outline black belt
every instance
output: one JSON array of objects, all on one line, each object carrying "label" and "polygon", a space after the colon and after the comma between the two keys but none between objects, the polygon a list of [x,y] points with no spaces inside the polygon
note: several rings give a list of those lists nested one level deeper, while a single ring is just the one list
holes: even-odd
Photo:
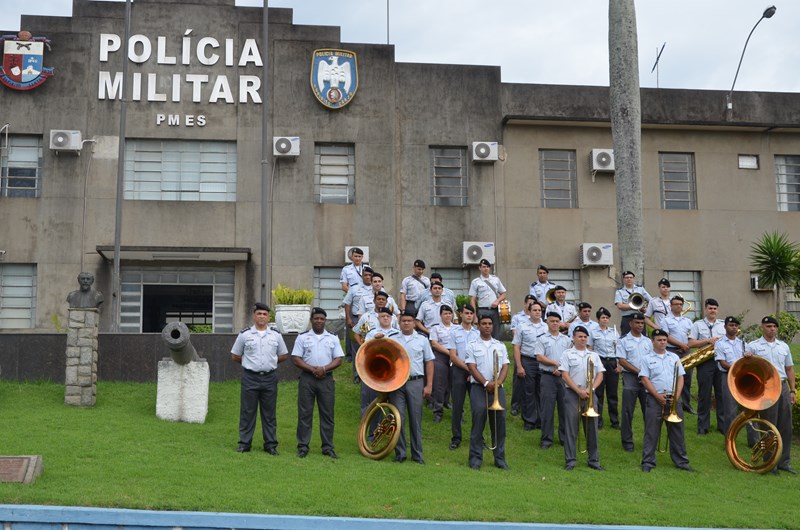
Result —
[{"label": "black belt", "polygon": [[550,375],[554,377],[560,377],[558,376],[554,376],[556,375],[552,372],[548,371],[543,371],[540,373]]},{"label": "black belt", "polygon": [[407,379],[410,381],[411,381],[423,378],[425,376],[423,375],[414,375],[416,376],[411,376]]},{"label": "black belt", "polygon": [[243,370],[249,373],[263,376],[271,373],[275,371],[276,370],[262,371],[256,371],[244,368],[243,369]]}]

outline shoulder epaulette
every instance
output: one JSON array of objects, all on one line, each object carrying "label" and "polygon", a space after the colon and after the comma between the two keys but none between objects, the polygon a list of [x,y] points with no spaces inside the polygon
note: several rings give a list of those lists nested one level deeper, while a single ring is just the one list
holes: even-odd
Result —
[{"label": "shoulder epaulette", "polygon": [[240,330],[240,334],[245,332],[246,331],[250,329],[250,326],[247,326]]}]

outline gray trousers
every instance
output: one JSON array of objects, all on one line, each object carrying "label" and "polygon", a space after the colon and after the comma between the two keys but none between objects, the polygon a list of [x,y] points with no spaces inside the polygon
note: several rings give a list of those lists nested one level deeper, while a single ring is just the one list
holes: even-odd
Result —
[{"label": "gray trousers", "polygon": [[447,393],[449,385],[450,360],[448,355],[443,354],[439,352],[434,351],[434,376],[432,394],[433,412],[434,418],[441,418],[443,414],[443,410],[447,397]]},{"label": "gray trousers", "polygon": [[273,449],[277,447],[276,429],[277,373],[273,371],[262,375],[258,373],[243,369],[241,379],[240,408],[239,435],[239,446],[251,447],[253,437],[255,429],[257,412],[260,408],[262,431],[265,449]]},{"label": "gray trousers", "polygon": [[541,374],[540,398],[541,440],[542,445],[548,446],[553,443],[554,421],[554,412],[557,407],[559,424],[558,429],[559,442],[564,443],[565,435],[564,427],[565,421],[563,413],[564,409],[563,397],[564,395],[564,387],[562,379],[551,374],[553,373],[543,371]]},{"label": "gray trousers", "polygon": [[404,386],[391,393],[389,400],[399,410],[401,417],[401,433],[395,449],[396,458],[405,460],[407,456],[405,432],[408,428],[410,433],[411,453],[412,459],[416,461],[423,461],[421,422],[423,410],[423,392],[425,381],[424,377],[407,381]]},{"label": "gray trousers", "polygon": [[468,380],[468,372],[455,366],[451,366],[451,373],[452,417],[452,437],[451,441],[460,443],[462,440],[462,421],[465,402],[468,388],[470,384]]},{"label": "gray trousers", "polygon": [[[681,396],[682,400],[682,406],[684,410],[691,408],[691,387],[694,369],[692,368],[686,370],[684,376],[684,383]],[[681,359],[689,354],[675,348],[668,347],[667,350],[677,355]]]},{"label": "gray trousers", "polygon": [[[648,393],[645,414],[645,430],[641,466],[652,468],[656,466],[656,454],[659,437],[662,427],[662,423],[666,424],[666,429],[669,441],[669,451],[671,459],[676,466],[686,466],[689,462],[686,450],[684,432],[684,422],[676,423],[662,421],[663,409],[656,399]],[[679,417],[684,418],[681,400],[677,402],[677,413]]]},{"label": "gray trousers", "polygon": [[617,362],[616,358],[610,357],[601,357],[601,361],[605,369],[603,380],[597,388],[595,393],[597,397],[596,404],[597,412],[601,415],[598,419],[598,427],[601,428],[604,424],[603,418],[604,400],[607,399],[608,407],[608,415],[612,427],[619,427],[618,401],[619,391],[619,374],[616,372]]},{"label": "gray trousers", "polygon": [[[790,392],[785,380],[781,384],[782,390],[777,402],[771,407],[761,412],[760,416],[775,425],[779,432],[783,443],[783,448],[782,455],[777,464],[778,468],[791,468],[792,423],[792,410],[790,402]],[[749,432],[748,438],[751,445],[758,439]],[[772,455],[769,454],[765,455],[764,460],[768,460]]]},{"label": "gray trousers", "polygon": [[722,420],[719,426],[723,433],[727,435],[729,429],[731,424],[738,414],[739,410],[738,402],[734,398],[729,387],[727,378],[728,372],[722,372],[722,378],[721,382],[722,390],[721,396],[723,403],[723,411]]},{"label": "gray trousers", "polygon": [[301,372],[298,387],[298,409],[297,448],[308,450],[311,437],[315,400],[319,411],[319,426],[323,452],[333,450],[335,391],[334,378],[329,374],[323,379],[318,379],[308,372]]},{"label": "gray trousers", "polygon": [[[538,361],[534,358],[526,356],[521,356],[521,363],[525,371],[525,376],[523,380],[521,411],[524,423],[533,427],[540,427],[541,423],[540,416],[540,387],[541,375]],[[517,392],[515,384],[514,392]],[[515,376],[514,380],[520,379]]]},{"label": "gray trousers", "polygon": [[[493,453],[495,465],[502,466],[506,465],[505,454],[506,424],[506,411],[488,411],[487,399],[490,403],[494,398],[494,394],[488,394],[482,385],[476,384],[470,384],[470,401],[472,412],[472,425],[470,437],[469,460],[469,465],[474,467],[482,465],[483,446],[484,442],[483,435],[487,421],[489,425],[491,434],[491,445],[495,446]],[[506,401],[504,388],[501,386],[498,391],[500,405],[505,408]]]},{"label": "gray trousers", "polygon": [[629,451],[634,450],[634,445],[632,427],[633,416],[637,400],[639,401],[642,411],[643,418],[645,418],[647,392],[643,386],[639,381],[638,375],[627,372],[623,372],[623,387],[622,408],[621,431],[621,439],[623,448]]},{"label": "gray trousers", "polygon": [[567,465],[576,463],[576,450],[577,438],[580,434],[580,428],[584,431],[589,464],[599,464],[599,459],[597,433],[597,418],[583,416],[582,412],[586,410],[587,401],[580,400],[575,392],[569,388],[565,388],[564,397],[564,407],[565,435],[563,439],[565,456],[565,461]]},{"label": "gray trousers", "polygon": [[722,396],[722,374],[718,369],[715,361],[710,360],[700,364],[696,367],[698,388],[697,409],[697,428],[699,433],[710,431],[711,404],[712,402],[712,389],[716,400],[716,406],[717,428],[721,429],[720,425],[724,412],[724,406]]}]

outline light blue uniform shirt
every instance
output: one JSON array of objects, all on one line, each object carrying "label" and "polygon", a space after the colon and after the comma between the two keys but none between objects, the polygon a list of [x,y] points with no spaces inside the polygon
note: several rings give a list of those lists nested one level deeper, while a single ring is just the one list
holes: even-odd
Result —
[{"label": "light blue uniform shirt", "polygon": [[678,377],[686,374],[678,356],[674,353],[668,351],[661,355],[658,354],[653,351],[643,357],[640,369],[639,377],[648,377],[651,382],[658,393],[663,394],[671,394],[673,390],[674,384],[675,367],[677,364],[678,370]]},{"label": "light blue uniform shirt", "polygon": [[537,281],[531,285],[529,293],[534,296],[535,296],[538,301],[546,302],[546,293],[551,289],[553,289],[557,286],[549,281],[543,284]]},{"label": "light blue uniform shirt", "polygon": [[232,348],[231,353],[242,357],[242,368],[258,372],[268,372],[277,369],[279,356],[288,354],[288,350],[281,334],[271,329],[259,332],[254,325],[239,334]]},{"label": "light blue uniform shirt", "polygon": [[[788,345],[784,342],[776,339],[772,342],[768,342],[763,336],[755,341],[748,343],[746,349],[747,351],[766,359],[776,368],[782,381],[786,380],[787,376],[786,371],[786,367],[793,366],[793,360]],[[790,388],[794,390],[794,382],[791,382]]]},{"label": "light blue uniform shirt", "polygon": [[343,303],[351,307],[351,315],[361,315],[356,310],[361,307],[363,297],[373,297],[371,285],[366,285],[362,282],[361,284],[352,286],[350,288],[344,297]]},{"label": "light blue uniform shirt", "polygon": [[340,274],[340,283],[347,283],[351,287],[359,284],[363,284],[362,273],[364,265],[363,264],[357,267],[352,263],[344,266]]},{"label": "light blue uniform shirt", "polygon": [[564,323],[577,316],[577,312],[576,308],[572,303],[566,302],[562,305],[558,304],[558,302],[555,302],[548,305],[546,309],[545,314],[542,318],[546,318],[546,314],[551,312],[555,312],[561,316],[561,321]]},{"label": "light blue uniform shirt", "polygon": [[[572,342],[570,338],[560,333],[554,336],[548,332],[538,338],[536,345],[536,355],[541,355],[556,362],[561,363],[562,353],[572,346]],[[557,369],[553,366],[540,364],[540,371],[551,373]]]},{"label": "light blue uniform shirt", "polygon": [[443,323],[439,323],[430,328],[430,334],[429,338],[431,341],[436,340],[441,345],[448,349],[455,349],[455,347],[452,336],[453,331],[459,326],[451,324],[452,325],[446,327]]},{"label": "light blue uniform shirt", "polygon": [[391,328],[387,330],[380,327],[375,327],[368,332],[364,340],[370,340],[374,338],[378,334],[383,334],[385,338],[393,338],[400,334],[399,329]]},{"label": "light blue uniform shirt", "polygon": [[616,358],[616,344],[619,339],[619,336],[615,328],[607,328],[606,330],[602,330],[599,325],[592,331],[590,336],[592,340],[593,350],[602,358]]},{"label": "light blue uniform shirt", "polygon": [[528,317],[518,325],[511,344],[520,346],[520,355],[533,358],[537,355],[537,343],[540,337],[547,333],[547,327],[546,323],[542,322],[535,324]]},{"label": "light blue uniform shirt", "polygon": [[399,343],[404,347],[410,358],[410,377],[424,375],[424,363],[427,361],[433,361],[434,357],[429,340],[414,330],[410,335],[406,335],[401,332],[400,334],[391,338]]},{"label": "light blue uniform shirt", "polygon": [[478,339],[480,335],[478,329],[474,326],[467,330],[461,325],[457,325],[450,331],[451,339],[457,352],[458,356],[462,361],[466,361],[466,349],[468,344],[473,341]]},{"label": "light blue uniform shirt", "polygon": [[721,360],[726,362],[730,365],[743,356],[744,350],[744,342],[740,338],[736,337],[732,340],[728,339],[726,335],[717,341],[714,346],[715,352],[715,360],[717,360],[717,366],[720,371],[727,373],[728,370],[723,368],[719,362]]},{"label": "light blue uniform shirt", "polygon": [[344,356],[338,337],[325,330],[319,336],[311,330],[297,336],[293,349],[292,356],[301,357],[309,366],[325,366],[330,363],[333,359]]},{"label": "light blue uniform shirt", "polygon": [[411,275],[404,278],[401,283],[400,292],[401,294],[405,294],[406,300],[415,302],[417,308],[418,308],[425,291],[429,289],[430,285],[430,279],[424,275],[417,278]]},{"label": "light blue uniform shirt", "polygon": [[[640,293],[648,303],[652,298],[646,290],[642,286],[634,285],[634,287],[630,289],[623,287],[615,291],[615,305],[619,303],[627,303],[630,296],[634,293]],[[639,311],[635,310],[620,310],[622,316],[631,315]]]},{"label": "light blue uniform shirt", "polygon": [[[364,337],[373,329],[381,327],[377,313],[373,311],[363,315],[362,314],[353,329],[355,333]],[[399,330],[398,320],[393,314],[390,326]]]},{"label": "light blue uniform shirt", "polygon": [[[492,380],[494,376],[494,368],[495,358],[497,358],[498,374],[500,373],[503,365],[509,364],[508,352],[504,344],[496,339],[492,339],[485,341],[480,338],[468,344],[466,351],[466,364],[474,364],[485,380]],[[470,376],[470,381],[474,383],[479,382]]]},{"label": "light blue uniform shirt", "polygon": [[694,322],[689,333],[689,338],[697,340],[702,340],[719,336],[725,336],[724,320],[716,319],[713,324],[708,322],[706,319],[701,319]]},{"label": "light blue uniform shirt", "polygon": [[[455,313],[456,310],[456,300],[454,292],[450,288],[444,287],[442,294],[441,299],[445,304],[450,306]],[[418,306],[422,302],[432,299],[432,295],[429,288],[422,293],[421,299],[417,301]]]},{"label": "light blue uniform shirt", "polygon": [[[660,325],[662,330],[666,332],[674,339],[684,344],[688,344],[689,333],[693,325],[691,320],[685,316],[676,317],[673,313],[663,319],[662,318]],[[678,347],[668,343],[668,348],[678,349],[676,348]]]},{"label": "light blue uniform shirt", "polygon": [[[617,358],[625,359],[632,365],[640,370],[642,361],[645,356],[653,351],[652,345],[652,341],[642,334],[638,338],[628,333],[617,342],[617,349],[616,354]],[[630,372],[623,367],[623,371]]]},{"label": "light blue uniform shirt", "polygon": [[589,322],[584,322],[578,318],[569,326],[568,331],[568,336],[573,337],[574,329],[578,326],[582,326],[586,328],[589,336],[587,344],[593,347],[593,331],[601,329],[599,323],[590,319]]},{"label": "light blue uniform shirt", "polygon": [[[592,358],[594,376],[606,371],[597,353],[587,349],[582,351],[572,347],[563,352],[559,371],[567,372],[575,384],[580,388],[587,388],[588,359]],[[570,388],[564,383],[565,387]]]},{"label": "light blue uniform shirt", "polygon": [[417,305],[418,311],[416,318],[418,320],[429,330],[434,326],[441,323],[440,309],[444,302],[442,301],[436,302],[432,300],[428,300],[419,305]]}]

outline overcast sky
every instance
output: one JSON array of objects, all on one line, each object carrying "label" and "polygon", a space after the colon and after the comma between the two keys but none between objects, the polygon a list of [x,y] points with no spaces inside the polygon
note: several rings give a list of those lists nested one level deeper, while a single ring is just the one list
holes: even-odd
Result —
[{"label": "overcast sky", "polygon": [[[592,85],[608,85],[607,2],[599,0],[393,0],[390,5],[389,42],[395,46],[396,59],[400,62],[501,65],[503,82]],[[768,4],[749,0],[637,0],[637,9],[641,86],[657,87],[656,73],[651,73],[657,50],[666,42],[660,61],[658,85],[664,88],[680,88],[730,90],[746,38]],[[800,2],[782,0],[773,18],[762,20],[750,39],[735,90],[800,92]],[[387,43],[387,2],[383,0],[270,0],[270,7],[292,7],[296,24],[341,26],[342,42]],[[72,0],[0,0],[0,29],[17,31],[21,14],[70,16]],[[262,5],[261,0],[236,0],[238,5]],[[37,28],[24,28],[37,35]]]}]

